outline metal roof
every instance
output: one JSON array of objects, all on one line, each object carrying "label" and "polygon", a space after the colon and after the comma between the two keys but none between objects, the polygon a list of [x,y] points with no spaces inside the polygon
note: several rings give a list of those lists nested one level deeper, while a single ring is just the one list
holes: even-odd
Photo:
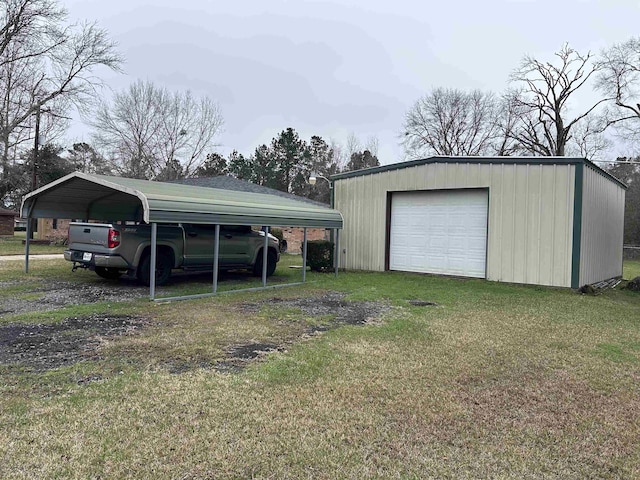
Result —
[{"label": "metal roof", "polygon": [[256,184],[227,175],[222,175],[211,177],[197,177],[185,178],[173,181],[170,183],[176,183],[195,186],[254,193],[259,193],[278,196],[315,205],[328,207],[329,204],[316,201],[303,197],[264,186]]},{"label": "metal roof", "polygon": [[419,159],[368,168],[336,174],[331,176],[332,181],[361,176],[368,175],[418,166],[427,164],[440,163],[462,163],[485,164],[506,164],[555,165],[570,164],[575,165],[580,164],[585,165],[594,169],[598,173],[626,190],[628,186],[594,163],[584,158],[560,157],[556,156],[550,157],[522,156],[524,157],[498,156],[434,156],[427,158]]},{"label": "metal roof", "polygon": [[287,226],[326,228],[343,228],[342,215],[336,210],[273,195],[225,190],[212,188],[99,175],[92,175],[76,172],[59,179],[24,196],[21,210],[22,216],[41,218],[71,218],[78,219],[142,221],[148,223],[182,223]]}]

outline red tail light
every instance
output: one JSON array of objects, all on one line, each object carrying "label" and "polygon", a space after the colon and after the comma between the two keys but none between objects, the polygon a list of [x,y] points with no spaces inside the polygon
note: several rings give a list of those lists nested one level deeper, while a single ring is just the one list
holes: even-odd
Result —
[{"label": "red tail light", "polygon": [[110,228],[108,234],[108,248],[114,248],[120,245],[120,232],[112,228]]}]

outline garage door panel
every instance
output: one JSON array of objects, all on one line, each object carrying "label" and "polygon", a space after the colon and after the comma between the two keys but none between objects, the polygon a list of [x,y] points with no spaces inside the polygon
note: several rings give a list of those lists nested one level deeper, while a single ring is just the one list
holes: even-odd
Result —
[{"label": "garage door panel", "polygon": [[485,278],[488,204],[488,192],[481,190],[452,190],[431,192],[410,192],[394,193],[392,200],[390,247],[389,257],[391,270],[397,270],[478,277]]},{"label": "garage door panel", "polygon": [[[425,266],[431,268],[435,270],[441,270],[446,268],[447,264],[446,259],[442,257],[428,256],[428,261]],[[421,270],[417,270],[413,269],[410,271],[419,271]],[[415,269],[415,264],[414,267]]]}]

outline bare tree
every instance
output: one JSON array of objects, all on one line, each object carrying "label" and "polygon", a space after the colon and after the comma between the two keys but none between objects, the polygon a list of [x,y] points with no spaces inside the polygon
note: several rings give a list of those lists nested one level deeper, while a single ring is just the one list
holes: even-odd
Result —
[{"label": "bare tree", "polygon": [[640,38],[633,38],[622,43],[616,44],[602,52],[600,62],[600,69],[597,79],[597,87],[604,95],[612,100],[612,107],[608,109],[606,117],[607,125],[613,125],[622,138],[629,141],[637,141],[640,137]]},{"label": "bare tree", "polygon": [[155,154],[154,140],[160,128],[159,118],[162,114],[156,89],[151,83],[138,81],[130,86],[126,91],[116,93],[111,103],[103,101],[88,122],[94,129],[93,138],[96,145],[108,155],[114,162],[113,166],[120,175],[136,178],[147,178],[152,175],[155,166],[153,158]]},{"label": "bare tree", "polygon": [[340,172],[345,167],[349,160],[346,148],[340,143],[334,139],[331,139],[329,143],[329,147],[332,152],[332,162],[335,166],[335,173]]},{"label": "bare tree", "polygon": [[567,155],[576,156],[587,158],[595,161],[602,160],[601,156],[609,148],[611,143],[604,133],[606,126],[606,120],[601,116],[589,116],[576,124],[572,135],[573,140],[567,147]]},{"label": "bare tree", "polygon": [[[600,67],[599,63],[594,62],[591,53],[583,55],[565,44],[555,55],[557,62],[542,62],[530,56],[525,56],[520,67],[512,73],[511,80],[522,88],[513,98],[518,120],[512,135],[524,150],[532,154],[546,156],[564,156],[567,152],[567,148],[580,122],[585,121],[594,114],[599,106],[609,99],[605,98],[597,100],[576,114],[569,114],[569,100],[574,98],[576,92],[586,85]],[[579,144],[588,140],[594,133],[595,123],[591,123],[591,129],[583,129],[590,134],[578,140]]]},{"label": "bare tree", "polygon": [[345,152],[347,161],[353,154],[362,150],[362,144],[360,140],[357,135],[353,131],[348,135],[345,147]]},{"label": "bare tree", "polygon": [[221,129],[223,121],[217,104],[207,97],[195,99],[190,92],[170,92],[149,82],[137,81],[126,90],[115,94],[112,102],[103,102],[93,117],[88,120],[94,131],[94,142],[114,160],[116,170],[122,175],[137,178],[170,179],[191,175],[204,161],[205,152],[214,145],[213,140]]},{"label": "bare tree", "polygon": [[[116,46],[108,37],[106,32],[93,23],[67,24],[67,12],[53,0],[3,0],[0,4],[0,163],[3,180],[10,156],[29,136],[29,129],[32,116],[46,105],[51,113],[59,112],[61,106],[72,102],[79,106],[84,105],[94,97],[96,89],[102,82],[93,73],[98,66],[105,66],[115,70],[120,70],[122,58],[116,51]],[[49,116],[49,120],[57,117]]]},{"label": "bare tree", "polygon": [[509,145],[508,137],[502,132],[509,126],[502,122],[502,103],[494,94],[477,90],[469,92],[453,89],[438,88],[418,99],[405,116],[402,143],[408,156],[417,157],[431,154],[442,155],[504,155]]},{"label": "bare tree", "polygon": [[203,160],[203,154],[207,148],[212,147],[214,138],[220,132],[223,122],[218,105],[208,97],[197,99],[193,98],[191,92],[167,94],[166,90],[162,96],[163,114],[161,118],[159,149],[159,157],[164,164],[180,163],[184,175],[190,175],[199,167]]},{"label": "bare tree", "polygon": [[519,120],[519,110],[518,106],[515,102],[516,95],[513,91],[507,90],[500,98],[498,102],[498,110],[496,120],[498,127],[498,134],[494,140],[493,145],[494,154],[498,156],[508,156],[518,154],[524,154],[520,144],[514,138],[513,132]]}]

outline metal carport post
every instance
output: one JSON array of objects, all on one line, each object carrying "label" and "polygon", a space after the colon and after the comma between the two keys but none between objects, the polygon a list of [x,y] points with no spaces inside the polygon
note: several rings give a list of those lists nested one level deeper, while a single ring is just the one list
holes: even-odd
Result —
[{"label": "metal carport post", "polygon": [[30,218],[27,218],[26,236],[25,243],[25,273],[29,273],[29,255],[30,245],[31,227],[31,223],[32,223]]},{"label": "metal carport post", "polygon": [[150,295],[151,301],[155,299],[156,276],[157,246],[157,223],[151,223],[151,248],[150,271]]},{"label": "metal carport post", "polygon": [[303,244],[302,253],[303,257],[302,276],[302,282],[305,283],[306,281],[306,277],[307,255],[307,230],[306,226],[303,230]]},{"label": "metal carport post", "polygon": [[269,230],[270,230],[269,226],[263,226],[264,236],[263,250],[262,255],[263,253],[262,266],[262,286],[266,288],[267,282],[267,278],[268,256],[268,240]]},{"label": "metal carport post", "polygon": [[[151,229],[151,262],[150,283],[150,299],[155,301],[155,280],[157,249],[157,224],[152,222]],[[219,254],[219,247],[220,225],[216,223],[215,227],[214,240],[213,271],[212,294],[195,295],[198,296],[207,296],[217,294],[218,280]],[[185,296],[181,297],[176,297],[170,298],[177,300],[190,298],[190,296]],[[157,301],[166,301],[167,299],[162,298]]]},{"label": "metal carport post", "polygon": [[219,256],[219,245],[220,225],[216,223],[215,227],[214,240],[214,252],[213,275],[213,294],[217,293],[218,281]]},{"label": "metal carport post", "polygon": [[29,273],[29,260],[30,242],[32,234],[32,219],[33,205],[31,205],[28,210],[27,215],[26,237],[25,242],[25,273]]},{"label": "metal carport post", "polygon": [[336,278],[338,276],[339,264],[339,257],[340,253],[339,244],[339,229],[335,228],[335,235],[334,256],[335,274]]}]

